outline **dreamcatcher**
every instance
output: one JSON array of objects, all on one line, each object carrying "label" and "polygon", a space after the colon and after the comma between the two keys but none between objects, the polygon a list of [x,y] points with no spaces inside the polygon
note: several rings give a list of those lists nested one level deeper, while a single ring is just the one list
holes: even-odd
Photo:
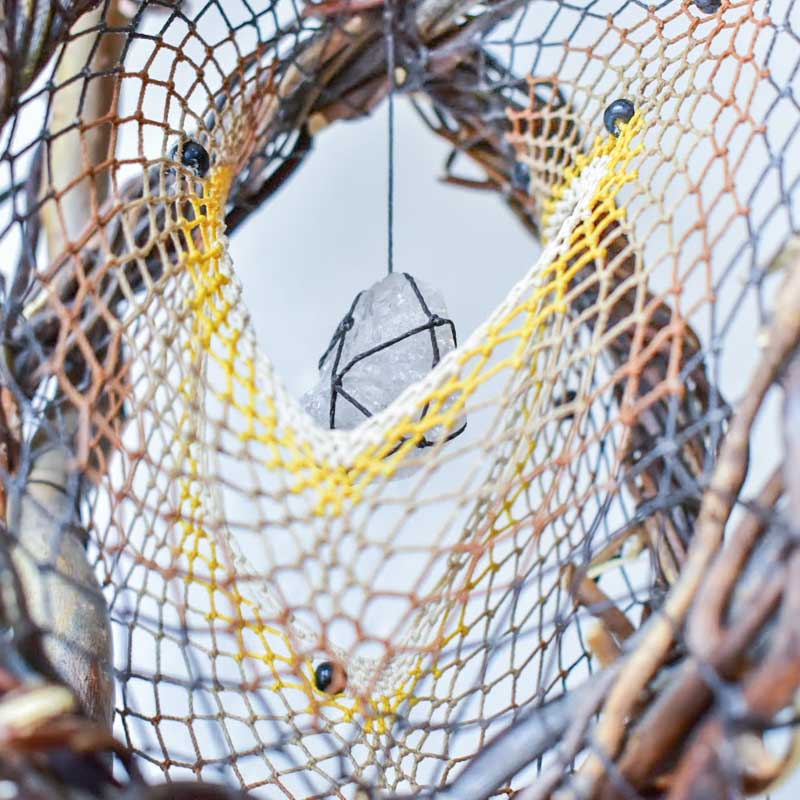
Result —
[{"label": "dreamcatcher", "polygon": [[[382,0],[31,3],[5,2],[0,23],[0,239],[4,256],[2,302],[0,617],[0,797],[226,797],[241,790],[258,797],[726,797],[769,792],[793,775],[800,678],[798,508],[800,273],[797,267],[798,11],[792,2],[610,2]],[[343,265],[340,277],[354,297],[319,357],[316,386],[295,398],[270,359],[274,343],[257,341],[250,312],[271,313],[270,299],[247,296],[231,259],[230,242],[244,223],[281,202],[278,190],[325,145],[325,129],[387,108],[387,258],[372,285],[357,285]],[[444,176],[460,190],[494,192],[538,243],[539,254],[474,331],[457,329],[442,286],[394,257],[393,239],[414,233],[394,224],[394,174],[412,156],[395,157],[395,106],[403,101],[450,150]],[[313,236],[315,219],[302,219],[296,236]]]}]

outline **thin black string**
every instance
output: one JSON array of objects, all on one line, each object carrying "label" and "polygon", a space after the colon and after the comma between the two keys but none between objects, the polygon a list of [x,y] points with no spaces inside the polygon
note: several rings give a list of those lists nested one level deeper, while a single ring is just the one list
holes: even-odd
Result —
[{"label": "thin black string", "polygon": [[393,0],[385,0],[384,7],[384,23],[387,52],[387,65],[389,86],[388,105],[388,185],[387,208],[387,262],[389,275],[393,272],[394,252],[394,137],[395,117],[394,113],[395,67],[394,40],[393,7]]}]

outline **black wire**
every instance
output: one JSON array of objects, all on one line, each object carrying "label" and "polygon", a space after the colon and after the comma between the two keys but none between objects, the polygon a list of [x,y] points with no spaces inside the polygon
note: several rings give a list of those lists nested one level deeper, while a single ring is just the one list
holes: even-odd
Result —
[{"label": "black wire", "polygon": [[394,129],[395,125],[394,112],[394,95],[395,85],[394,76],[395,68],[394,35],[393,4],[392,0],[385,0],[384,7],[384,23],[387,52],[387,66],[389,86],[388,106],[388,179],[387,216],[387,262],[389,275],[393,272],[394,250]]},{"label": "black wire", "polygon": [[[328,358],[333,356],[330,380],[331,391],[329,409],[329,429],[336,429],[337,402],[339,398],[351,405],[367,418],[373,416],[373,411],[348,392],[344,385],[345,378],[356,365],[376,354],[386,350],[407,339],[428,332],[430,336],[432,352],[432,369],[439,363],[441,356],[436,329],[445,327],[450,330],[454,347],[458,346],[456,330],[452,320],[441,317],[431,311],[422,293],[413,277],[407,273],[400,273],[409,284],[426,319],[425,322],[353,356],[342,366],[342,358],[346,338],[354,323],[354,315],[363,293],[357,295],[347,313],[337,327],[329,344],[319,362],[320,371]],[[449,441],[459,436],[466,428],[466,421],[461,426],[447,435],[444,441]],[[424,435],[415,445],[419,448],[433,447],[437,442],[429,440]],[[419,419],[424,419],[428,413],[430,404],[428,402],[421,411]],[[387,456],[393,454],[401,447],[405,440],[401,440]]]}]

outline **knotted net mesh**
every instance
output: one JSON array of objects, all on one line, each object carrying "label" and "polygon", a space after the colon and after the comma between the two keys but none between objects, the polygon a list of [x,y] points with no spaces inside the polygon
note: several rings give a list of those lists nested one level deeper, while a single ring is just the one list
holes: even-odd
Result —
[{"label": "knotted net mesh", "polygon": [[[387,0],[148,2],[6,3],[0,153],[0,244],[4,257],[2,392],[5,618],[27,660],[73,687],[86,714],[114,728],[147,774],[230,783],[267,798],[427,794],[468,798],[523,792],[525,797],[712,797],[765,790],[793,767],[791,741],[799,670],[797,529],[798,379],[787,369],[800,337],[800,282],[795,257],[800,136],[798,10],[789,0],[713,2]],[[314,423],[272,366],[271,342],[257,341],[249,309],[270,307],[270,298],[249,298],[236,275],[228,239],[289,180],[330,126],[374,112],[388,96],[412,103],[429,129],[453,148],[444,170],[454,185],[495,190],[540,245],[540,253],[484,321],[385,408],[348,431]],[[298,220],[297,236],[311,235],[315,220]],[[747,450],[756,420],[759,446]]]}]

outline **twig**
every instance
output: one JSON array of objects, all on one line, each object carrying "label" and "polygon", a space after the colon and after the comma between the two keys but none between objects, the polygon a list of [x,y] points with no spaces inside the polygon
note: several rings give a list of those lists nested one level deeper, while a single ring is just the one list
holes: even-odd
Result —
[{"label": "twig", "polygon": [[[745,709],[742,721],[745,725],[756,720],[767,721],[792,702],[800,686],[800,576],[800,549],[796,548],[788,563],[785,594],[781,614],[767,657],[754,671],[743,679],[742,692]],[[679,765],[669,800],[695,800],[714,795],[702,794],[703,790],[729,785],[724,760],[719,748],[726,731],[726,724],[720,711],[706,722]]]},{"label": "twig", "polygon": [[580,748],[586,728],[608,688],[616,677],[616,671],[613,667],[594,675],[586,684],[559,698],[520,715],[511,726],[488,743],[448,787],[432,795],[435,800],[456,800],[491,797],[517,773],[553,747],[554,742],[561,741],[558,751],[558,763],[541,774],[536,786],[515,796],[516,800],[532,800],[547,796],[540,790],[562,774],[563,765],[568,764]]},{"label": "twig", "polygon": [[787,369],[785,381],[785,395],[783,413],[784,447],[784,479],[786,486],[788,501],[788,512],[787,517],[795,527],[795,533],[800,535],[800,352],[798,352]]},{"label": "twig", "polygon": [[721,541],[725,525],[747,472],[750,432],[766,393],[779,375],[800,339],[800,269],[795,269],[789,275],[778,297],[763,356],[750,383],[750,388],[736,412],[727,435],[724,440],[711,484],[705,494],[691,547],[679,579],[668,594],[663,606],[649,621],[635,650],[625,659],[618,680],[606,699],[596,733],[596,744],[603,752],[603,758],[592,753],[579,771],[576,788],[579,796],[592,796],[605,772],[605,759],[614,759],[618,754],[623,741],[629,713],[643,689],[663,661],[669,649]]},{"label": "twig", "polygon": [[351,13],[357,13],[375,9],[383,6],[385,0],[323,0],[320,2],[310,2],[304,6],[301,13],[305,17],[327,17]]},{"label": "twig", "polygon": [[25,297],[33,284],[36,267],[36,255],[41,227],[41,220],[36,208],[40,191],[43,166],[44,143],[40,142],[36,148],[30,170],[24,184],[23,206],[25,217],[21,247],[19,256],[3,311],[2,329],[7,336],[17,322],[24,303]]},{"label": "twig", "polygon": [[[720,625],[725,601],[730,595],[745,559],[766,527],[760,515],[749,515],[744,518],[725,549],[720,552],[710,570],[708,580],[700,590],[693,606],[690,618],[713,618],[717,624],[703,626],[714,641],[701,658],[692,658],[683,664],[631,732],[618,762],[620,776],[634,788],[642,788],[669,759],[675,748],[685,741],[688,732],[713,699],[701,662],[722,677],[732,679],[740,663],[743,652],[759,633],[779,602],[783,586],[780,574],[776,572],[764,590],[759,592],[755,603],[747,605],[744,616],[724,629]],[[782,492],[779,469],[770,478],[756,501],[758,508],[771,508]]]},{"label": "twig", "polygon": [[[591,676],[586,686],[581,690],[569,694],[569,701],[574,709],[572,721],[569,727],[560,738],[560,743],[556,751],[556,761],[541,772],[533,784],[515,795],[515,800],[548,800],[553,790],[563,778],[565,770],[584,746],[591,721],[602,702],[602,698],[618,677],[618,666],[615,664],[602,672]],[[510,733],[514,733],[513,727]]]},{"label": "twig", "polygon": [[28,0],[28,2],[7,2],[3,4],[5,16],[0,11],[0,133],[16,108],[16,103],[47,63],[55,50],[67,37],[70,28],[83,14],[99,5],[101,0],[73,0],[69,2],[55,2],[51,0]]},{"label": "twig", "polygon": [[686,625],[686,640],[690,651],[696,658],[706,661],[711,660],[719,649],[725,632],[723,622],[726,609],[746,563],[758,539],[767,527],[768,516],[784,491],[783,469],[782,465],[773,472],[754,503],[758,513],[751,512],[746,515],[724,549],[715,560],[698,592]]},{"label": "twig", "polygon": [[252,195],[240,201],[226,216],[226,226],[228,235],[232,234],[246,219],[253,210],[260,207],[264,202],[275,194],[300,166],[313,149],[313,139],[309,134],[307,128],[302,128],[289,154],[276,170],[264,181]]},{"label": "twig", "polygon": [[581,571],[570,563],[565,567],[562,579],[563,584],[574,599],[575,604],[584,608],[596,619],[596,623],[586,631],[587,644],[602,666],[609,666],[617,659],[621,651],[620,646],[636,631],[623,612],[619,610],[613,602],[601,588],[596,581],[589,577],[586,570]]}]

